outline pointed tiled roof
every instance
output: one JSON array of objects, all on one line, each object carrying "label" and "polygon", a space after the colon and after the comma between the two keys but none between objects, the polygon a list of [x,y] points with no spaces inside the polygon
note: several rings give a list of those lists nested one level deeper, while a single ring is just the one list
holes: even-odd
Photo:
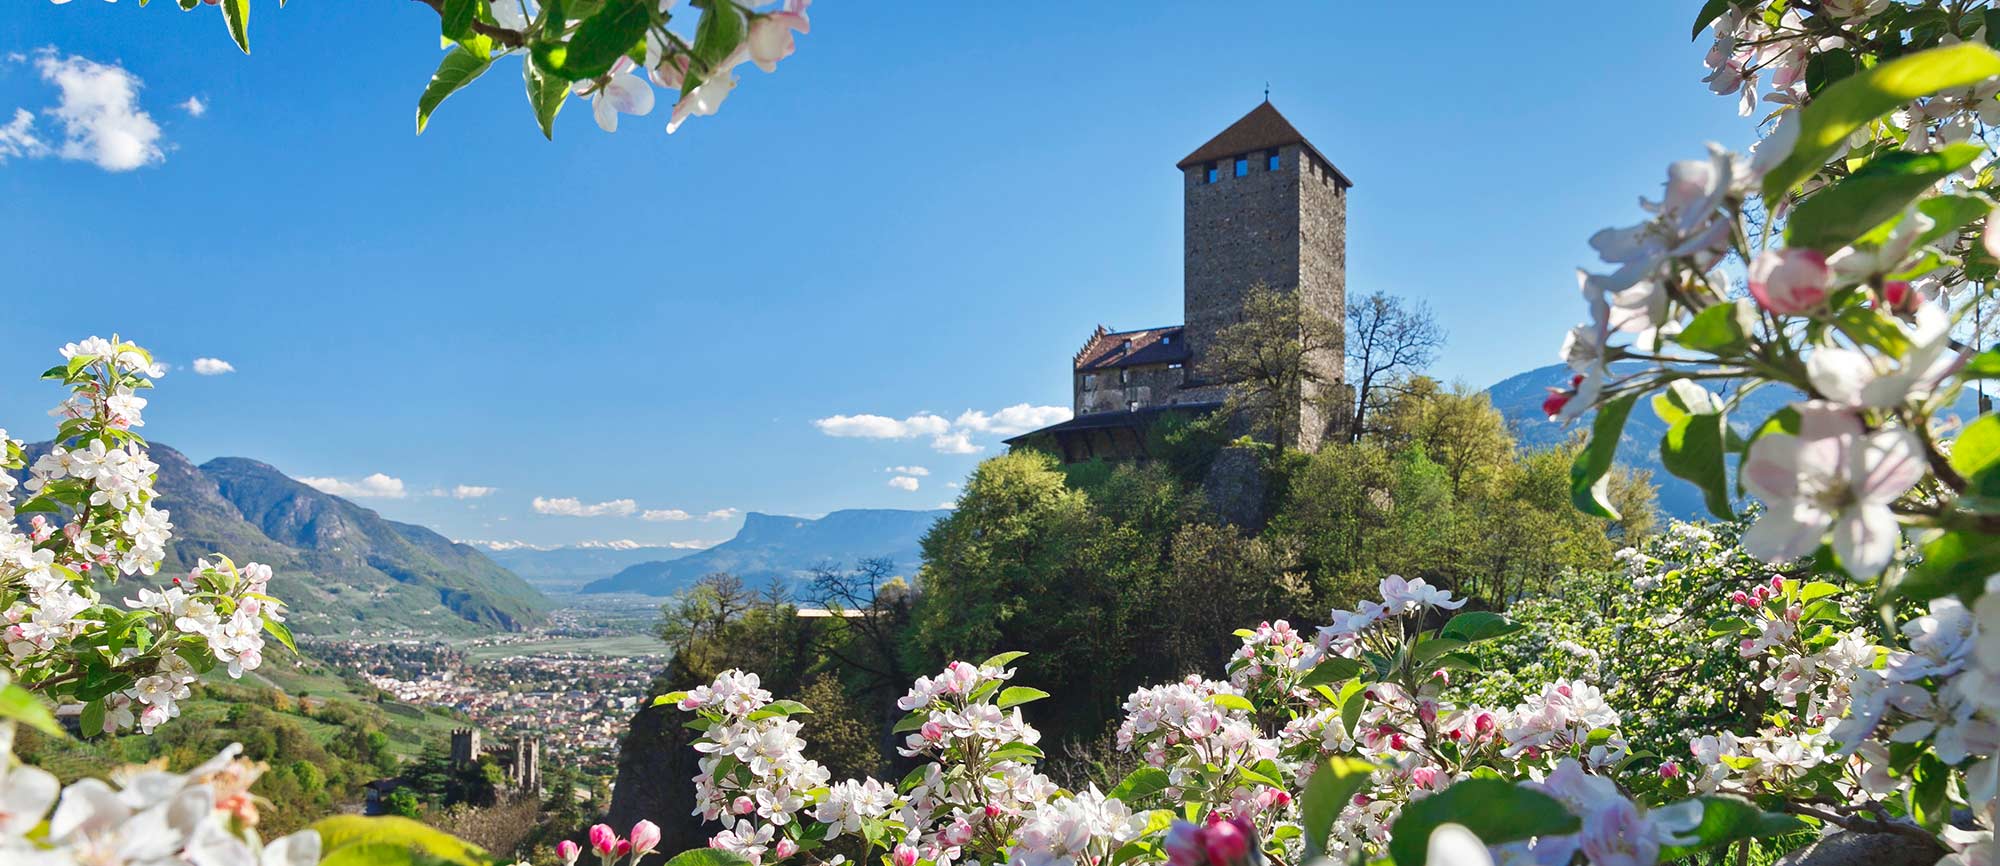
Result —
[{"label": "pointed tiled roof", "polygon": [[1113,333],[1100,324],[1073,359],[1076,372],[1132,366],[1186,362],[1190,354],[1183,337],[1184,328],[1178,325]]},{"label": "pointed tiled roof", "polygon": [[1183,169],[1193,165],[1229,159],[1243,155],[1294,144],[1301,145],[1334,172],[1346,186],[1353,186],[1352,182],[1307,140],[1269,101],[1265,101],[1180,161],[1176,167]]}]

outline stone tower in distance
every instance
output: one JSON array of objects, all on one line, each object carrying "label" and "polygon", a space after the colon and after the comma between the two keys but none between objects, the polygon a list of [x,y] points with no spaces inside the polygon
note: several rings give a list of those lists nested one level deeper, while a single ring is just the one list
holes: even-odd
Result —
[{"label": "stone tower in distance", "polygon": [[1349,413],[1337,407],[1353,398],[1344,378],[1345,253],[1347,191],[1354,185],[1266,100],[1178,163],[1184,175],[1184,285],[1185,337],[1190,354],[1186,390],[1220,400],[1227,390],[1208,358],[1222,330],[1239,320],[1245,296],[1259,282],[1275,292],[1298,292],[1304,306],[1335,322],[1335,344],[1310,353],[1305,361],[1327,385],[1311,387],[1298,408],[1299,449],[1316,450],[1329,433],[1339,433]]}]

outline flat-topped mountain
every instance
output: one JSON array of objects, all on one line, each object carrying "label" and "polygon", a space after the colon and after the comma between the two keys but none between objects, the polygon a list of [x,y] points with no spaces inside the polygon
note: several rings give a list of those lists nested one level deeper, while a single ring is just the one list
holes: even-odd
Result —
[{"label": "flat-topped mountain", "polygon": [[920,539],[946,511],[919,511],[880,509],[839,510],[816,519],[750,512],[738,534],[732,540],[674,560],[636,564],[585,586],[584,593],[625,592],[666,596],[685,588],[706,574],[726,571],[754,584],[774,578],[787,579],[799,577],[813,566],[827,562],[850,566],[861,558],[884,557],[892,559],[900,570],[912,573],[921,561]]}]

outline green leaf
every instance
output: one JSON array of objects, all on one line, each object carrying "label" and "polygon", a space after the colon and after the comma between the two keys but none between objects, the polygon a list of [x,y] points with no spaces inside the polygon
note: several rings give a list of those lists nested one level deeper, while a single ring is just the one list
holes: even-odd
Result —
[{"label": "green leaf", "polygon": [[483,849],[416,821],[398,816],[367,817],[356,815],[337,815],[320,820],[310,826],[321,835],[323,850],[328,853],[323,863],[373,864],[379,862],[371,859],[335,859],[345,848],[367,846],[372,853],[394,849],[422,855],[416,862],[434,864],[439,861],[457,866],[486,866],[492,860]]},{"label": "green leaf", "polygon": [[441,11],[441,33],[444,38],[454,41],[460,40],[471,34],[473,22],[477,19],[480,4],[478,0],[443,0]]},{"label": "green leaf", "polygon": [[79,729],[85,737],[91,737],[103,732],[104,728],[104,719],[106,710],[102,700],[89,700],[84,706],[79,717]]},{"label": "green leaf", "polygon": [[1358,661],[1340,656],[1327,656],[1301,679],[1300,685],[1307,686],[1325,685],[1350,679],[1359,674],[1363,668]]},{"label": "green leaf", "polygon": [[1698,15],[1693,27],[1691,39],[1698,39],[1702,33],[1719,17],[1729,9],[1730,4],[1729,0],[1707,0]]},{"label": "green leaf", "polygon": [[687,691],[675,691],[655,697],[652,702],[652,706],[676,705],[687,696]]},{"label": "green leaf", "polygon": [[1209,700],[1214,705],[1229,709],[1239,710],[1248,713],[1255,713],[1255,707],[1251,702],[1242,696],[1224,693],[1212,695]]},{"label": "green leaf", "polygon": [[738,854],[720,849],[708,848],[697,848],[682,852],[667,860],[665,866],[750,866],[750,861]]},{"label": "green leaf", "polygon": [[320,862],[318,866],[432,866],[438,862],[412,847],[391,842],[368,842],[348,845],[337,850],[329,851]]},{"label": "green leaf", "polygon": [[609,0],[602,10],[584,20],[569,41],[567,51],[560,63],[562,74],[573,81],[597,78],[609,72],[616,61],[643,40],[656,6],[651,0]]},{"label": "green leaf", "polygon": [[1342,690],[1341,718],[1344,729],[1351,738],[1354,734],[1359,719],[1368,701],[1362,694],[1366,687],[1359,680],[1355,680]]},{"label": "green leaf", "polygon": [[1962,431],[1953,445],[1948,463],[1963,477],[1971,479],[2000,465],[2000,415],[1987,414],[1981,416]]},{"label": "green leaf", "polygon": [[1757,316],[1754,308],[1748,301],[1718,303],[1702,310],[1673,339],[1682,346],[1698,351],[1719,354],[1739,349],[1746,345],[1748,336],[1755,331]]},{"label": "green leaf", "polygon": [[250,53],[247,31],[249,12],[249,0],[221,0],[220,6],[227,29],[232,39],[246,55]]},{"label": "green leaf", "polygon": [[1300,818],[1304,834],[1305,854],[1302,862],[1310,863],[1319,860],[1333,824],[1342,810],[1370,779],[1375,765],[1355,759],[1335,756],[1324,759],[1316,766],[1300,798]]},{"label": "green leaf", "polygon": [[1972,358],[1959,373],[1960,378],[1967,381],[1982,379],[2000,378],[2000,349],[1992,349],[1981,353]]},{"label": "green leaf", "polygon": [[898,721],[892,729],[892,733],[904,733],[918,730],[929,719],[929,708],[925,707],[911,712]]},{"label": "green leaf", "polygon": [[1153,767],[1141,766],[1130,773],[1107,793],[1108,797],[1120,800],[1129,806],[1139,801],[1164,791],[1170,784],[1170,776],[1165,770]]},{"label": "green leaf", "polygon": [[1970,42],[1905,55],[1852,75],[1826,88],[1813,102],[1798,111],[1799,136],[1790,154],[1764,177],[1763,192],[1767,205],[1773,205],[1795,186],[1817,172],[1855,129],[1920,97],[1957,87],[1969,86],[2000,73],[2000,55],[1989,48]]},{"label": "green leaf", "polygon": [[[699,65],[695,71],[705,74],[725,61],[736,49],[747,34],[747,25],[742,12],[732,2],[714,2],[705,3],[696,31],[696,39],[692,49],[694,61]],[[697,85],[691,82],[683,87],[690,88]]]},{"label": "green leaf", "polygon": [[1624,425],[1637,395],[1627,395],[1604,404],[1598,409],[1589,441],[1578,453],[1571,469],[1571,496],[1574,506],[1587,514],[1610,519],[1621,517],[1607,500],[1607,475],[1612,465]]},{"label": "green leaf", "polygon": [[1483,611],[1467,611],[1456,615],[1442,627],[1439,633],[1442,637],[1452,638],[1469,643],[1479,642],[1512,634],[1527,628],[1525,624],[1513,621],[1501,614]]},{"label": "green leaf", "polygon": [[2000,571],[2000,537],[1973,532],[1947,531],[1922,548],[1921,561],[1907,571],[1901,579],[1888,589],[1884,600],[1902,600],[1923,601],[1953,595],[1969,602],[1983,593],[1986,577]]},{"label": "green leaf", "polygon": [[1882,153],[1848,177],[1804,200],[1795,208],[1787,222],[1786,235],[1790,245],[1831,252],[1839,249],[1901,213],[1919,196],[1932,188],[1939,180],[1968,165],[1984,151],[1979,145],[1957,144],[1929,154],[1895,149]]},{"label": "green leaf", "polygon": [[0,687],[0,718],[10,719],[60,739],[67,739],[68,735],[57,721],[52,712],[31,693],[21,686],[10,684]]},{"label": "green leaf", "polygon": [[777,700],[751,713],[745,717],[746,721],[756,721],[774,717],[798,714],[811,714],[812,710],[802,703],[792,700]]},{"label": "green leaf", "polygon": [[1463,648],[1468,645],[1467,641],[1446,637],[1436,637],[1416,643],[1411,652],[1411,658],[1417,665],[1427,665],[1439,657]]},{"label": "green leaf", "polygon": [[1012,742],[997,748],[985,756],[988,761],[999,761],[1006,760],[1021,761],[1029,759],[1039,760],[1045,757],[1044,753],[1036,746],[1022,742]]},{"label": "green leaf", "polygon": [[1914,246],[1927,245],[1985,217],[1994,210],[1994,202],[1982,195],[1941,195],[1925,199],[1918,204],[1917,210],[1932,220],[1933,226],[1918,236]]},{"label": "green leaf", "polygon": [[1902,357],[1908,354],[1911,347],[1908,336],[1893,319],[1876,310],[1861,306],[1851,306],[1837,314],[1833,322],[1841,332],[1857,342],[1879,350],[1893,357]]},{"label": "green leaf", "polygon": [[[1661,862],[1677,860],[1702,849],[1744,839],[1759,838],[1807,829],[1807,825],[1794,816],[1765,812],[1747,800],[1728,796],[1712,795],[1699,798],[1702,818],[1693,828],[1677,835],[1692,837],[1694,841],[1681,845],[1663,847],[1660,853]],[[1685,802],[1664,807],[1669,809],[1690,808],[1693,803]]]},{"label": "green leaf", "polygon": [[1408,803],[1393,826],[1389,849],[1396,866],[1423,866],[1430,833],[1443,823],[1460,823],[1490,846],[1541,836],[1576,832],[1581,823],[1556,800],[1546,794],[1500,780],[1475,778],[1461,781],[1442,792]]},{"label": "green leaf", "polygon": [[980,668],[1003,668],[1014,661],[1026,656],[1028,653],[1021,651],[1010,651],[997,654],[990,657],[980,664]]},{"label": "green leaf", "polygon": [[1033,687],[1015,686],[1007,688],[1001,692],[996,704],[999,709],[1006,709],[1016,706],[1048,697],[1050,693]]},{"label": "green leaf", "polygon": [[[1729,479],[1725,460],[1728,429],[1725,415],[1721,412],[1703,413],[1659,411],[1660,416],[1670,424],[1660,443],[1662,464],[1671,474],[1694,483],[1702,492],[1709,512],[1722,519],[1732,519],[1734,515],[1729,494]],[[1662,395],[1655,398],[1656,411],[1664,398],[1671,404],[1671,398]]]},{"label": "green leaf", "polygon": [[1853,55],[1844,51],[1826,51],[1812,54],[1807,64],[1806,77],[1807,92],[1809,96],[1817,97],[1829,86],[1853,74],[1859,67]]},{"label": "green leaf", "polygon": [[1805,603],[1836,595],[1842,591],[1838,585],[1823,581],[1813,581],[1800,587],[1797,596],[1798,602]]},{"label": "green leaf", "polygon": [[491,66],[490,58],[479,56],[461,46],[455,48],[447,54],[430,80],[419,100],[417,116],[417,134],[423,133],[432,112],[450,95],[479,77]]},{"label": "green leaf", "polygon": [[263,618],[263,630],[276,639],[296,656],[297,648],[293,635],[288,626],[267,616]]}]

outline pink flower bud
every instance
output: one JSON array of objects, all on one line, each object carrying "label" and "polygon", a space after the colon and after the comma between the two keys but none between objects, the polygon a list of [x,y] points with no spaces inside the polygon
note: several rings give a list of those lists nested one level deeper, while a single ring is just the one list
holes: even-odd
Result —
[{"label": "pink flower bud", "polygon": [[1750,291],[1759,303],[1768,310],[1781,314],[1800,314],[1816,308],[1825,301],[1832,277],[1824,255],[1816,250],[1785,248],[1765,251],[1752,261],[1748,270]]},{"label": "pink flower bud", "polygon": [[632,827],[630,834],[630,840],[633,850],[641,856],[651,852],[658,846],[662,835],[661,830],[653,821],[641,819]]},{"label": "pink flower bud", "polygon": [[1749,594],[1739,590],[1732,593],[1729,598],[1733,603],[1740,604],[1749,604]]},{"label": "pink flower bud", "polygon": [[915,866],[918,859],[918,853],[916,849],[906,844],[899,844],[892,850],[892,866]]},{"label": "pink flower bud", "polygon": [[1491,711],[1482,711],[1475,716],[1474,721],[1475,732],[1481,735],[1491,734],[1497,727],[1497,718]]},{"label": "pink flower bud", "polygon": [[756,805],[754,800],[750,797],[746,795],[740,795],[732,801],[731,810],[734,814],[741,815],[746,815],[750,814],[756,810]]},{"label": "pink flower bud", "polygon": [[564,839],[557,844],[557,852],[565,866],[575,863],[581,852],[580,846],[572,840]]},{"label": "pink flower bud", "polygon": [[1787,608],[1784,615],[1786,620],[1795,623],[1801,619],[1802,615],[1802,607],[1794,605]]},{"label": "pink flower bud", "polygon": [[1401,733],[1392,734],[1389,741],[1392,748],[1396,750],[1407,750],[1407,742],[1405,738]]},{"label": "pink flower bud", "polygon": [[591,827],[589,833],[589,840],[593,849],[601,855],[609,855],[615,851],[619,840],[612,828],[604,824],[596,824]]},{"label": "pink flower bud", "polygon": [[1430,787],[1439,779],[1439,773],[1437,769],[1432,767],[1419,767],[1411,770],[1410,776],[1412,784],[1421,787]]},{"label": "pink flower bud", "polygon": [[944,740],[945,732],[942,726],[934,721],[925,721],[918,731],[924,740],[934,743]]},{"label": "pink flower bud", "polygon": [[1913,313],[1925,302],[1921,293],[1913,289],[1907,281],[1892,281],[1885,283],[1881,291],[1881,305],[1893,313]]},{"label": "pink flower bud", "polygon": [[1658,769],[1659,776],[1664,779],[1671,779],[1678,778],[1681,774],[1681,768],[1676,761],[1672,759],[1668,759],[1661,764]]},{"label": "pink flower bud", "polygon": [[1559,418],[1570,399],[1575,396],[1573,392],[1550,387],[1541,407],[1544,415],[1553,420]]},{"label": "pink flower bud", "polygon": [[618,841],[616,848],[616,857],[622,858],[630,854],[632,850],[632,846],[629,840],[622,839]]},{"label": "pink flower bud", "polygon": [[1438,714],[1438,707],[1434,701],[1425,700],[1418,703],[1416,714],[1421,721],[1426,724],[1434,724]]},{"label": "pink flower bud", "polygon": [[1434,672],[1433,677],[1445,685],[1450,685],[1451,678],[1448,670],[1440,668]]},{"label": "pink flower bud", "polygon": [[1778,594],[1784,592],[1784,578],[1781,576],[1773,576],[1770,582],[1770,588],[1773,594]]},{"label": "pink flower bud", "polygon": [[1233,866],[1247,860],[1251,842],[1250,836],[1237,819],[1209,824],[1202,832],[1202,840],[1209,866]]},{"label": "pink flower bud", "polygon": [[984,807],[983,811],[986,819],[990,820],[997,819],[1002,814],[1001,810],[998,806],[989,804]]},{"label": "pink flower bud", "polygon": [[1753,588],[1752,593],[1757,599],[1768,600],[1774,594],[1768,586],[1761,585]]},{"label": "pink flower bud", "polygon": [[1762,605],[1762,599],[1753,595],[1746,600],[1745,604],[1752,609],[1759,609]]},{"label": "pink flower bud", "polygon": [[1366,794],[1358,793],[1352,796],[1351,801],[1354,806],[1361,807],[1368,805],[1371,800]]},{"label": "pink flower bud", "polygon": [[789,838],[780,838],[774,847],[774,851],[775,859],[782,860],[790,857],[797,852],[798,848],[797,844]]}]

